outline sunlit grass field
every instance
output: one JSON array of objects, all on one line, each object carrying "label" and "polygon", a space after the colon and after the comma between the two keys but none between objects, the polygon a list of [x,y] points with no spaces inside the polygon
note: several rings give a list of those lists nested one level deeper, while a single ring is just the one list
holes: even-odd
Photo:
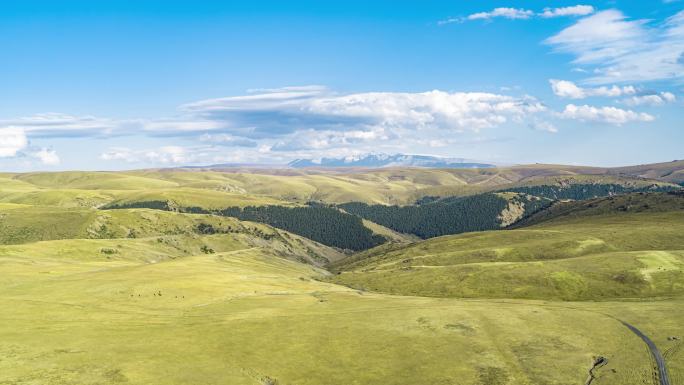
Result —
[{"label": "sunlit grass field", "polygon": [[388,251],[382,250],[356,262],[342,262],[342,274],[335,276],[332,281],[367,290],[378,290],[392,294],[485,298],[514,298],[570,300],[646,297],[684,294],[684,211],[661,213],[641,213],[573,218],[549,222],[514,230],[482,232],[440,237]]},{"label": "sunlit grass field", "polygon": [[[653,364],[645,344],[618,320],[629,321],[651,337],[665,355],[673,384],[684,382],[684,356],[681,346],[684,335],[684,216],[677,206],[644,209],[622,212],[594,210],[580,215],[549,215],[524,228],[441,237],[423,241],[365,221],[365,225],[392,242],[353,256],[270,226],[224,217],[143,209],[99,210],[106,204],[157,199],[207,207],[248,204],[298,205],[313,197],[340,200],[364,194],[366,201],[388,203],[414,195],[412,184],[452,183],[443,178],[463,178],[466,173],[385,171],[351,176],[319,175],[281,176],[220,173],[143,171],[127,173],[0,174],[0,323],[0,385],[85,384],[251,384],[255,385],[442,384],[585,384],[596,357],[607,357],[607,364],[595,370],[593,384],[654,384]],[[289,181],[280,186],[273,177]],[[397,184],[383,184],[392,177]]]},{"label": "sunlit grass field", "polygon": [[[582,383],[595,355],[610,357],[597,383],[649,383],[650,367],[649,354],[639,339],[616,321],[595,311],[634,316],[642,328],[665,318],[667,326],[659,335],[680,334],[681,301],[659,301],[654,319],[640,313],[641,302],[602,303],[595,305],[526,301],[482,301],[394,296],[361,292],[316,280],[326,274],[319,269],[273,256],[261,248],[245,248],[237,242],[225,247],[234,251],[163,259],[156,255],[173,255],[167,246],[133,244],[114,261],[72,241],[72,248],[53,244],[64,241],[51,241],[30,247],[65,250],[59,255],[45,255],[28,248],[3,250],[0,306],[11,310],[0,315],[0,382],[5,383],[85,384],[89,383],[178,384],[319,384],[380,383],[507,384]],[[110,247],[118,241],[98,241],[94,247]],[[36,257],[18,257],[25,253]]]}]

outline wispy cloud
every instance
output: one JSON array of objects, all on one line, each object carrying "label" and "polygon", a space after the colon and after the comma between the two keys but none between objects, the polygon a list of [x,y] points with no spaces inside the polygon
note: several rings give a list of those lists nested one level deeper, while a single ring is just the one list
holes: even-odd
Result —
[{"label": "wispy cloud", "polygon": [[544,41],[560,52],[575,56],[573,62],[593,69],[594,75],[586,80],[591,83],[602,84],[614,82],[637,82],[684,78],[684,10],[660,23],[654,23],[646,19],[631,20],[620,11],[615,9],[599,12],[583,19]]},{"label": "wispy cloud", "polygon": [[257,147],[258,143],[255,141],[247,138],[239,137],[224,133],[220,133],[214,134],[207,133],[200,136],[200,141],[213,144],[218,145],[233,147]]},{"label": "wispy cloud", "polygon": [[576,5],[574,6],[563,7],[557,8],[545,8],[542,13],[537,14],[541,17],[546,18],[562,17],[575,16],[584,16],[589,15],[595,12],[594,7],[589,5]]},{"label": "wispy cloud", "polygon": [[464,17],[454,17],[441,20],[436,23],[439,25],[443,25],[468,21],[479,20],[491,20],[495,18],[514,19],[528,19],[534,15],[533,11],[520,8],[500,7],[487,12],[482,12],[474,13]]},{"label": "wispy cloud", "polygon": [[91,136],[107,136],[112,134],[116,131],[122,131],[132,123],[122,120],[118,121],[109,119],[99,118],[92,116],[77,116],[59,113],[45,113],[9,120],[0,120],[0,127],[20,127],[28,134],[34,137],[68,137]]},{"label": "wispy cloud", "polygon": [[[29,138],[139,136],[169,139],[169,145],[152,148],[111,148],[101,154],[102,160],[124,163],[143,163],[160,165],[197,164],[283,159],[331,154],[344,155],[374,151],[394,152],[411,150],[417,146],[439,147],[444,145],[444,136],[450,136],[449,146],[483,131],[503,126],[509,131],[517,127],[528,127],[538,131],[553,133],[559,131],[554,123],[558,118],[620,125],[631,122],[647,122],[655,119],[651,115],[618,108],[567,105],[562,112],[555,113],[533,96],[514,96],[501,93],[429,91],[423,92],[370,92],[342,94],[320,86],[251,90],[242,95],[198,101],[180,106],[176,117],[169,118],[120,120],[59,114],[43,114],[0,122],[0,157],[24,156],[51,166],[60,162],[58,154],[50,148],[31,148]],[[576,99],[592,96],[621,97],[624,103],[635,106],[658,103],[654,97],[670,100],[670,94],[658,93],[649,96],[631,86],[581,87],[569,81],[552,80],[551,85],[558,96]]]},{"label": "wispy cloud", "polygon": [[53,166],[60,163],[60,159],[55,150],[48,148],[38,148],[31,145],[24,129],[20,127],[0,127],[0,158],[13,158],[17,157],[26,158],[32,158],[37,160],[44,165]]},{"label": "wispy cloud", "polygon": [[676,102],[676,97],[673,93],[669,92],[653,92],[651,93],[643,93],[623,100],[624,103],[630,106],[650,105],[651,106],[661,106],[666,104]]},{"label": "wispy cloud", "polygon": [[312,150],[324,150],[336,147],[351,146],[355,146],[364,143],[390,140],[391,139],[396,139],[396,134],[388,133],[382,127],[365,131],[361,130],[343,131],[325,131],[305,130],[276,142],[271,148],[272,151],[289,151]]},{"label": "wispy cloud", "polygon": [[[40,148],[29,151],[29,138],[105,138],[121,136],[144,136],[160,138],[181,138],[202,143],[192,150],[202,154],[202,159],[209,159],[226,148],[260,150],[281,153],[303,151],[318,151],[367,146],[371,149],[384,141],[392,141],[395,145],[403,140],[415,141],[439,137],[447,133],[453,134],[479,131],[507,124],[521,124],[531,116],[545,112],[548,108],[533,97],[480,92],[449,92],[437,90],[411,93],[401,92],[376,92],[340,94],[321,86],[303,86],[252,90],[243,95],[199,101],[180,106],[177,117],[149,119],[116,119],[53,113],[40,114],[12,119],[0,120],[0,157],[14,157],[22,154],[49,164],[56,164],[59,158],[54,151]],[[167,146],[148,151],[114,149],[103,154],[101,160],[146,162],[159,164],[191,163],[196,159],[179,147]]]},{"label": "wispy cloud", "polygon": [[495,18],[516,19],[527,19],[534,15],[533,11],[520,8],[500,7],[488,12],[481,12],[472,14],[466,17],[467,20],[487,20]]},{"label": "wispy cloud", "polygon": [[130,163],[135,163],[146,162],[165,165],[184,164],[194,163],[198,159],[203,158],[203,148],[189,148],[181,146],[169,145],[151,149],[135,150],[124,147],[120,147],[112,148],[100,155],[100,159],[107,160],[123,161]]},{"label": "wispy cloud", "polygon": [[652,115],[645,113],[641,113],[630,110],[626,110],[615,107],[598,107],[586,105],[580,105],[568,104],[565,108],[563,112],[559,113],[559,118],[577,120],[585,122],[605,123],[615,125],[621,125],[632,122],[649,122],[655,119]]},{"label": "wispy cloud", "polygon": [[183,106],[183,110],[208,120],[225,122],[224,126],[230,126],[236,135],[256,138],[283,135],[302,129],[322,131],[367,131],[372,128],[392,129],[397,128],[418,129],[431,127],[447,130],[466,130],[475,131],[496,126],[513,119],[545,110],[545,106],[532,97],[520,98],[498,94],[473,92],[469,93],[455,92],[451,93],[437,90],[419,93],[374,92],[338,95],[327,90],[308,92],[275,90],[271,92],[200,101]]},{"label": "wispy cloud", "polygon": [[628,106],[639,106],[643,105],[654,106],[661,106],[676,101],[676,95],[670,92],[659,92],[647,90],[640,90],[631,85],[625,86],[612,85],[611,87],[604,86],[598,87],[581,87],[571,81],[564,80],[550,79],[549,82],[554,94],[562,98],[577,99],[584,99],[590,97],[601,97],[614,98],[627,97],[620,101]]},{"label": "wispy cloud", "polygon": [[24,129],[10,126],[11,127],[0,128],[0,158],[13,157],[28,146],[28,140]]},{"label": "wispy cloud", "polygon": [[614,85],[611,87],[604,86],[592,88],[586,88],[578,86],[574,82],[565,80],[550,79],[549,82],[555,95],[563,98],[578,99],[582,99],[595,96],[602,97],[618,97],[628,95],[633,95],[637,93],[637,89],[633,86],[621,86]]},{"label": "wispy cloud", "polygon": [[557,127],[552,123],[547,121],[539,120],[532,120],[528,125],[531,129],[539,131],[542,131],[550,133],[557,133],[558,131]]},{"label": "wispy cloud", "polygon": [[100,154],[100,159],[114,162],[134,164],[138,163],[162,166],[201,165],[238,162],[242,163],[247,162],[257,162],[265,160],[265,156],[268,151],[264,152],[260,150],[255,151],[250,149],[238,149],[226,152],[224,147],[219,147],[208,145],[192,145],[188,146],[174,145],[167,145],[150,148],[135,149],[127,147],[112,147]]},{"label": "wispy cloud", "polygon": [[545,8],[540,12],[536,12],[528,9],[508,7],[499,7],[489,11],[478,12],[462,17],[453,17],[438,21],[437,25],[443,25],[468,21],[480,20],[491,21],[492,19],[499,18],[513,20],[521,20],[530,19],[534,17],[547,18],[581,16],[585,16],[595,12],[594,7],[589,5],[576,5],[567,7],[553,8],[549,7]]},{"label": "wispy cloud", "polygon": [[61,160],[55,150],[47,148],[41,148],[36,151],[30,153],[31,156],[38,159],[43,165],[54,166],[60,164]]}]

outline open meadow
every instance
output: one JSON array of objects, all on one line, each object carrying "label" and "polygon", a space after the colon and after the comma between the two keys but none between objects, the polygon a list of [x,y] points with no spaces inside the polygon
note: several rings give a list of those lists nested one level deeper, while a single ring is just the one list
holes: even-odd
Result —
[{"label": "open meadow", "polygon": [[[631,323],[652,338],[664,355],[672,384],[684,381],[684,296],[684,208],[682,195],[645,193],[587,201],[595,203],[554,205],[522,220],[516,229],[450,235],[423,240],[364,220],[358,223],[386,239],[385,244],[358,252],[327,246],[276,227],[211,213],[211,209],[250,205],[304,207],[306,199],[285,194],[253,195],[213,183],[237,178],[233,174],[186,172],[170,173],[4,175],[0,198],[0,309],[0,384],[250,384],[254,385],[323,384],[586,384],[658,384],[653,361],[646,344],[620,321]],[[167,202],[163,210],[144,208],[103,209],[110,205],[151,201]],[[174,207],[202,207],[210,212],[198,214],[174,211]]]}]

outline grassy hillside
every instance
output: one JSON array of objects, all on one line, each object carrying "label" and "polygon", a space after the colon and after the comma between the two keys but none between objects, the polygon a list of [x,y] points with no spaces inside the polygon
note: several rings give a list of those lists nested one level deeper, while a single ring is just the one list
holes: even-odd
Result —
[{"label": "grassy hillside", "polygon": [[[540,303],[496,303],[365,294],[318,280],[327,273],[310,266],[274,257],[265,249],[226,244],[226,252],[179,257],[172,246],[137,239],[56,241],[5,247],[0,254],[0,307],[13,310],[0,314],[0,379],[3,383],[200,384],[407,384],[411,383],[460,384],[512,384],[583,383],[594,356],[610,356],[609,364],[599,372],[604,384],[649,383],[650,365],[641,341],[613,319],[589,309],[550,306]],[[122,251],[109,260],[94,251],[120,243]],[[682,312],[678,302],[659,304],[673,316]],[[606,309],[620,313],[634,311],[638,305],[624,304],[622,309]],[[679,332],[681,325],[671,325],[664,332]],[[653,321],[640,315],[642,325]]]},{"label": "grassy hillside", "polygon": [[187,207],[177,206],[174,201],[141,201],[125,203],[113,203],[102,208],[113,212],[122,209],[141,208],[183,213],[206,214],[262,223],[300,235],[320,243],[343,250],[352,251],[364,250],[386,242],[386,238],[365,226],[362,220],[358,217],[325,205],[318,205],[314,204],[305,206],[281,205],[271,205],[236,207],[230,207],[213,210],[198,206]]},{"label": "grassy hillside", "polygon": [[414,235],[423,238],[474,231],[491,230],[509,226],[531,215],[543,210],[555,201],[562,200],[584,200],[598,197],[637,192],[677,191],[680,187],[667,184],[638,182],[589,183],[585,178],[573,179],[564,178],[556,181],[548,179],[538,180],[533,184],[524,184],[508,187],[493,193],[484,193],[458,197],[439,198],[430,196],[421,198],[415,205],[400,206],[396,205],[371,205],[361,202],[349,202],[337,206],[346,211],[387,227],[395,231]]},{"label": "grassy hillside", "polygon": [[642,178],[653,179],[681,184],[684,183],[684,160],[674,160],[676,161],[651,164],[613,168],[609,171],[611,174],[637,176]]},{"label": "grassy hillside", "polygon": [[292,203],[269,197],[221,191],[182,187],[168,190],[150,190],[121,193],[117,194],[114,199],[107,203],[110,206],[125,206],[133,203],[153,201],[164,201],[169,202],[176,207],[200,207],[208,210],[225,208],[230,207],[239,207],[269,205],[277,205],[292,206]]},{"label": "grassy hillside", "polygon": [[[499,385],[584,384],[597,357],[606,357],[606,364],[595,369],[592,385],[656,385],[647,345],[619,321],[630,322],[649,336],[664,354],[673,384],[684,384],[684,197],[680,194],[630,194],[554,205],[517,223],[516,229],[467,233],[424,240],[354,217],[370,236],[380,235],[392,241],[350,256],[299,235],[261,223],[210,214],[179,212],[179,208],[203,207],[206,211],[244,210],[260,221],[286,219],[320,232],[318,222],[294,215],[264,217],[265,208],[274,207],[288,215],[292,209],[332,209],[326,205],[304,206],[310,200],[340,203],[354,201],[386,205],[411,203],[441,189],[445,196],[488,192],[503,205],[496,207],[496,227],[520,217],[520,207],[510,203],[528,193],[496,192],[506,188],[552,186],[551,194],[583,183],[599,189],[612,184],[634,188],[671,185],[644,176],[609,173],[609,169],[538,165],[486,170],[420,170],[408,169],[323,171],[279,170],[148,170],[120,173],[0,174],[0,309],[0,384],[318,385],[379,384]],[[159,201],[177,211],[137,208],[102,210],[113,204],[133,205]],[[427,199],[419,207],[453,202],[463,198]]]},{"label": "grassy hillside", "polygon": [[654,193],[648,194],[644,193],[620,195],[584,201],[557,202],[546,210],[540,211],[517,223],[512,227],[522,227],[553,220],[564,220],[572,218],[577,218],[624,213],[659,212],[680,211],[684,210],[684,200],[682,196],[683,192],[674,192],[670,193]]},{"label": "grassy hillside", "polygon": [[[158,189],[160,194],[169,193],[170,189],[182,188],[218,191],[228,193],[302,203],[313,200],[331,203],[362,202],[370,204],[410,204],[425,196],[447,197],[468,195],[514,187],[558,183],[622,184],[632,186],[659,183],[684,183],[684,161],[617,168],[606,168],[539,164],[487,169],[365,169],[326,170],[254,169],[242,168],[214,170],[208,169],[177,169],[145,170],[125,172],[74,172],[11,174],[7,173],[0,176],[0,191],[26,191],[36,189],[87,190],[139,190],[140,194]],[[179,193],[187,198],[191,195]]]},{"label": "grassy hillside", "polygon": [[93,189],[130,190],[156,188],[168,188],[177,186],[177,184],[172,182],[157,179],[141,177],[122,173],[108,172],[57,172],[53,173],[31,173],[14,175],[14,179],[32,184],[39,187],[52,188]]},{"label": "grassy hillside", "polygon": [[[341,259],[344,255],[333,249],[297,235],[262,224],[242,221],[231,218],[200,214],[185,214],[143,209],[136,209],[101,211],[89,209],[75,209],[7,204],[0,204],[0,244],[23,244],[37,241],[79,239],[118,239],[153,238],[157,240],[165,240],[164,236],[185,236],[180,244],[189,243],[193,245],[198,237],[209,235],[231,237],[249,246],[269,247],[277,254],[318,265]],[[202,245],[184,248],[185,253],[199,253]],[[223,250],[208,243],[207,247],[216,251]]]},{"label": "grassy hillside", "polygon": [[115,192],[108,190],[99,190],[61,189],[36,189],[34,188],[29,191],[15,191],[4,186],[0,188],[0,202],[14,203],[47,206],[54,206],[70,208],[76,208],[81,207],[85,208],[102,206],[112,200]]},{"label": "grassy hillside", "polygon": [[[638,297],[651,297],[684,293],[684,213],[681,206],[684,196],[671,194],[645,195],[618,198],[642,209],[622,211],[618,206],[611,210],[598,209],[602,214],[589,217],[584,215],[568,215],[516,230],[475,233],[441,237],[398,248],[367,254],[364,259],[351,260],[338,266],[342,273],[331,278],[331,282],[341,283],[354,287],[396,294],[454,297],[558,299],[568,300]],[[597,207],[610,206],[611,199],[592,201]],[[657,202],[665,202],[659,208]]]}]

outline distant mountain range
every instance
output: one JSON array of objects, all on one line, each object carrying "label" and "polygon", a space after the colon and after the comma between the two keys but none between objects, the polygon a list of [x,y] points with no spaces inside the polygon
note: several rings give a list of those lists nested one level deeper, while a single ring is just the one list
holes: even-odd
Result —
[{"label": "distant mountain range", "polygon": [[380,168],[387,167],[412,167],[435,168],[486,168],[497,167],[494,164],[486,163],[460,158],[448,158],[432,156],[397,154],[392,155],[384,154],[367,154],[358,156],[339,158],[323,158],[318,160],[306,159],[298,159],[288,163],[289,167],[296,168],[319,167],[325,168],[348,167]]}]

